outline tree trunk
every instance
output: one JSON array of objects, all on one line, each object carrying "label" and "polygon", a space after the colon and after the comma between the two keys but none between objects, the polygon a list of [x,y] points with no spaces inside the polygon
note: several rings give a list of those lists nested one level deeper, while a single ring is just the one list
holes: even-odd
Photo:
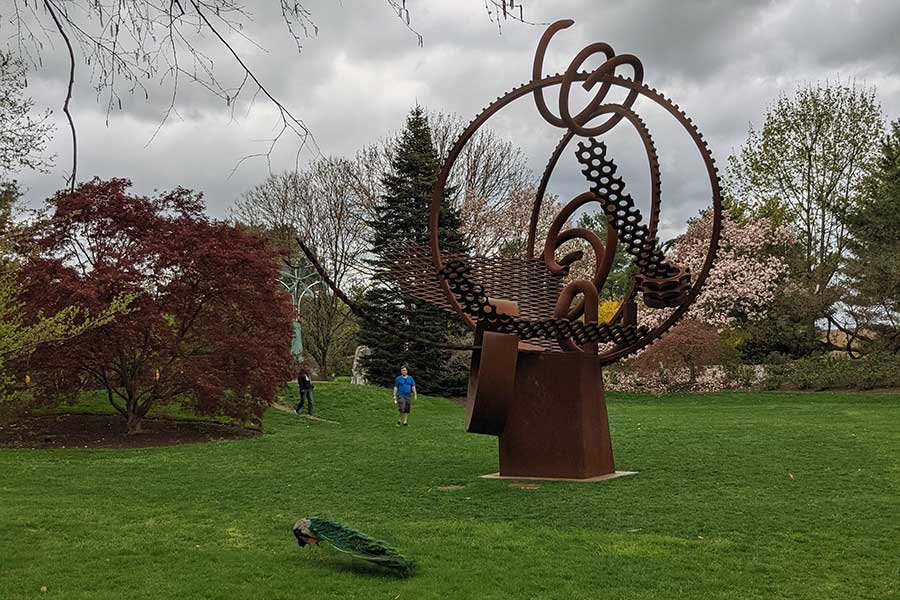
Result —
[{"label": "tree trunk", "polygon": [[133,409],[129,411],[127,419],[127,434],[130,435],[142,433],[142,417]]},{"label": "tree trunk", "polygon": [[321,371],[319,374],[321,378],[327,381],[331,379],[330,374],[328,371],[328,351],[326,350],[322,352],[321,360],[319,366]]},{"label": "tree trunk", "polygon": [[[126,395],[128,399],[126,403],[127,419],[127,435],[138,434],[142,432],[141,423],[145,413],[141,412],[141,407],[139,402],[137,390],[131,386],[126,384]],[[130,381],[126,383],[132,383]]]},{"label": "tree trunk", "polygon": [[310,352],[316,364],[318,377],[323,380],[330,380],[330,375],[328,372],[328,347],[326,344],[324,347],[316,352]]}]

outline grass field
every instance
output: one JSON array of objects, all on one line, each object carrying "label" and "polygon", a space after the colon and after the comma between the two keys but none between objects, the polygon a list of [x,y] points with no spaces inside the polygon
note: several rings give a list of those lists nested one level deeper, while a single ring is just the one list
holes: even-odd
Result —
[{"label": "grass field", "polygon": [[[272,410],[265,416],[266,435],[256,439],[174,447],[128,450],[0,450],[0,598],[131,599],[481,598],[614,599],[726,598],[865,599],[900,598],[900,396],[887,394],[789,393],[672,395],[662,398],[610,394],[609,407],[618,468],[641,474],[598,484],[542,483],[535,489],[521,489],[506,481],[477,478],[496,469],[496,439],[463,433],[463,408],[446,400],[419,397],[408,428],[397,428],[388,391],[334,382],[315,386],[317,413],[340,424],[315,422]],[[395,580],[370,571],[328,547],[297,548],[290,529],[296,518],[312,515],[338,520],[386,540],[417,560],[420,572],[412,580]]]}]

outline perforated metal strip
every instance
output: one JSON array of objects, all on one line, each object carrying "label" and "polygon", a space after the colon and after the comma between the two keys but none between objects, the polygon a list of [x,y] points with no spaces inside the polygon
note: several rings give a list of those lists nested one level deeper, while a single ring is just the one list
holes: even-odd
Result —
[{"label": "perforated metal strip", "polygon": [[642,216],[630,194],[625,191],[625,185],[621,177],[616,175],[617,167],[613,160],[607,158],[607,148],[605,143],[589,137],[587,142],[579,142],[576,154],[578,161],[584,166],[583,173],[591,185],[591,191],[598,196],[604,211],[610,219],[627,253],[633,256],[642,274],[653,279],[663,279],[677,275],[682,271],[679,267],[668,262],[649,229],[642,221]]},{"label": "perforated metal strip", "polygon": [[571,338],[576,344],[581,345],[590,342],[625,345],[634,343],[649,330],[645,326],[587,323],[566,319],[527,320],[498,313],[496,307],[490,303],[483,287],[470,279],[468,266],[461,261],[455,260],[447,263],[439,273],[447,282],[450,289],[465,312],[484,325],[487,330],[515,334],[522,340],[539,338],[553,340]]}]

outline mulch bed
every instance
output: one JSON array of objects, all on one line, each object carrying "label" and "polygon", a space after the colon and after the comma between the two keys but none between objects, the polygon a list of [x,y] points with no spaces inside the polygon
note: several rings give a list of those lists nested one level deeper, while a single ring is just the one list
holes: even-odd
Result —
[{"label": "mulch bed", "polygon": [[244,439],[259,436],[260,432],[235,426],[201,421],[180,420],[165,418],[145,418],[142,423],[143,432],[128,436],[124,419],[118,415],[88,414],[61,414],[23,417],[13,424],[0,425],[0,447],[13,448],[102,448],[117,449],[167,446],[190,443],[199,443],[222,440]]}]

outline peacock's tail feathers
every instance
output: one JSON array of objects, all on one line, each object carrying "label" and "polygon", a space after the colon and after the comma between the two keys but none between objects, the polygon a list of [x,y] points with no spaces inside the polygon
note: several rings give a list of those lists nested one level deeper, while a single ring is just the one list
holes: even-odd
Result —
[{"label": "peacock's tail feathers", "polygon": [[396,550],[385,543],[361,532],[333,521],[313,517],[298,521],[294,531],[296,535],[299,526],[317,539],[327,541],[338,550],[380,566],[401,577],[409,577],[414,574],[415,566],[413,561],[405,557]]}]

